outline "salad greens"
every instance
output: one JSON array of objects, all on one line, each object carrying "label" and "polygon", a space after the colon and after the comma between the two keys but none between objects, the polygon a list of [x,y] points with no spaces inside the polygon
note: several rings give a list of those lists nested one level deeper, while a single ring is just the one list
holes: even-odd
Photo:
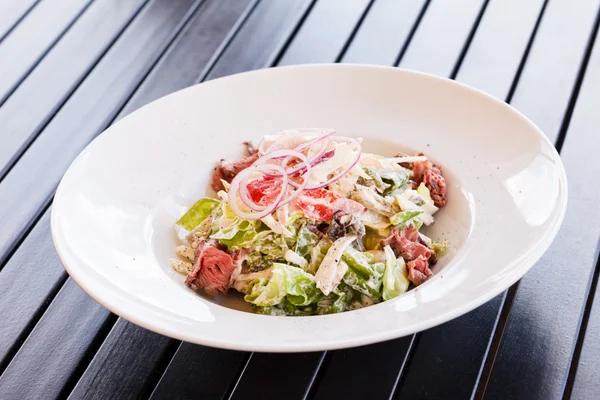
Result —
[{"label": "salad greens", "polygon": [[[348,169],[336,182],[324,187],[303,192],[296,200],[259,219],[245,219],[227,202],[228,192],[235,189],[223,180],[223,190],[219,191],[218,198],[201,198],[175,223],[181,237],[187,243],[177,248],[178,259],[173,261],[173,268],[188,276],[186,283],[207,268],[212,268],[210,278],[224,290],[234,289],[242,293],[245,301],[251,304],[256,313],[279,316],[329,314],[360,308],[401,296],[413,285],[422,284],[413,277],[428,267],[428,258],[433,262],[448,250],[448,242],[438,243],[419,232],[421,228],[434,222],[433,215],[438,209],[428,186],[421,182],[414,183],[416,170],[405,168],[398,158],[389,159],[376,155],[362,153],[357,164]],[[328,180],[330,171],[353,151],[351,145],[333,142],[334,156],[313,167],[312,179]],[[254,182],[259,192],[245,194],[259,199],[271,195],[269,183],[273,178]],[[205,280],[195,284],[212,294]],[[209,255],[202,257],[206,248],[212,248]]]}]

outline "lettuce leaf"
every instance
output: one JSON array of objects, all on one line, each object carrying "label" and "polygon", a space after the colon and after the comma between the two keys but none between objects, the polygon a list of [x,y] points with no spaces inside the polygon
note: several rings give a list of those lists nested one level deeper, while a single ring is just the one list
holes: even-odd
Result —
[{"label": "lettuce leaf", "polygon": [[231,224],[215,233],[210,236],[211,239],[219,240],[223,244],[230,250],[238,250],[242,248],[250,247],[256,236],[260,227],[260,221],[249,221],[235,218]]},{"label": "lettuce leaf", "polygon": [[306,270],[314,275],[319,268],[327,253],[329,249],[333,243],[329,237],[325,236],[311,249],[311,257],[310,262]]},{"label": "lettuce leaf", "polygon": [[352,247],[347,247],[344,251],[342,256],[342,260],[347,263],[349,267],[363,276],[363,277],[368,278],[374,275],[374,271],[372,266],[370,265],[374,260],[373,256],[367,253],[361,252]]},{"label": "lettuce leaf", "polygon": [[342,281],[356,291],[367,296],[372,298],[376,302],[381,299],[381,292],[383,269],[384,264],[380,263],[376,266],[380,269],[376,272],[375,268],[372,275],[368,279],[359,273],[352,269],[348,269]]},{"label": "lettuce leaf", "polygon": [[305,223],[301,225],[301,226],[298,232],[294,251],[300,256],[305,257],[310,253],[311,249],[315,247],[318,243],[319,239],[318,235],[309,230]]},{"label": "lettuce leaf", "polygon": [[370,177],[373,182],[373,184],[378,192],[382,193],[389,188],[390,188],[390,184],[386,183],[383,181],[381,176],[375,167],[371,166],[364,168],[365,173]]},{"label": "lettuce leaf", "polygon": [[291,266],[286,264],[274,263],[272,269],[272,274],[271,279],[267,281],[265,278],[258,279],[254,282],[249,294],[244,297],[245,301],[261,307],[272,306],[279,304],[285,299],[295,306],[305,306],[317,302],[321,296],[319,291],[316,286],[314,277],[300,268]]},{"label": "lettuce leaf", "polygon": [[275,261],[285,261],[285,254],[288,249],[286,241],[282,236],[270,231],[263,231],[258,233],[254,236],[250,250],[246,260],[247,265],[251,271],[259,270],[268,267]]},{"label": "lettuce leaf", "polygon": [[176,223],[189,231],[193,230],[197,226],[205,220],[215,209],[221,205],[221,202],[215,199],[205,197],[197,201]]},{"label": "lettuce leaf", "polygon": [[410,283],[407,277],[408,274],[405,262],[402,257],[396,258],[394,253],[390,246],[385,246],[384,250],[386,255],[386,261],[385,270],[383,276],[383,288],[382,295],[383,299],[387,301],[400,295],[407,291]]},{"label": "lettuce leaf", "polygon": [[321,315],[326,314],[332,314],[342,312],[348,309],[349,306],[355,298],[356,296],[352,288],[342,282],[338,285],[334,291],[327,296],[323,297],[317,302],[316,313]]},{"label": "lettuce leaf", "polygon": [[389,190],[393,190],[399,188],[403,186],[407,183],[410,176],[409,171],[403,168],[399,170],[382,172],[381,175],[381,179],[386,183],[390,184],[391,186]]},{"label": "lettuce leaf", "polygon": [[412,224],[418,229],[420,229],[423,223],[422,219],[420,217],[423,213],[423,211],[417,210],[405,210],[407,211],[402,211],[396,214],[390,218],[390,222],[394,225],[400,230],[404,229],[404,228],[410,224]]}]

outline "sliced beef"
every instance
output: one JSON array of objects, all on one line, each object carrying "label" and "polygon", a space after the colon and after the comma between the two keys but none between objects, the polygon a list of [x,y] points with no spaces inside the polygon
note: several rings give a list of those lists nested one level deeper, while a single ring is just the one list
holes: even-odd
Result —
[{"label": "sliced beef", "polygon": [[438,207],[443,207],[446,203],[446,195],[447,187],[445,179],[442,175],[441,168],[437,165],[433,164],[429,161],[413,162],[413,187],[416,189],[422,182],[428,188],[435,205]]},{"label": "sliced beef", "polygon": [[408,274],[408,279],[416,286],[418,286],[434,275],[429,268],[428,261],[426,257],[420,254],[416,259],[408,262],[407,264]]},{"label": "sliced beef", "polygon": [[419,237],[418,230],[413,225],[409,225],[400,232],[397,228],[392,228],[390,235],[381,241],[381,245],[384,246],[389,245],[397,256],[402,256],[406,262],[414,260],[420,256],[424,256],[427,261],[433,253],[430,249],[419,242]]},{"label": "sliced beef", "polygon": [[257,152],[239,160],[232,162],[228,162],[224,160],[221,160],[214,170],[212,182],[212,188],[216,191],[223,190],[224,188],[221,180],[231,182],[238,173],[252,165],[261,155]]},{"label": "sliced beef", "polygon": [[213,296],[226,293],[230,284],[231,278],[233,273],[236,268],[231,256],[224,251],[219,249],[217,241],[211,240],[206,240],[199,244],[195,251],[193,269],[186,279],[185,284],[195,290],[202,289],[209,295]]}]

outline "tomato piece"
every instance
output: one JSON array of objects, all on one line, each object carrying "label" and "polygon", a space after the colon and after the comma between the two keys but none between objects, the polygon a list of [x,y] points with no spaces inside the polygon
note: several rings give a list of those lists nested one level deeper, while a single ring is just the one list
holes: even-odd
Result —
[{"label": "tomato piece", "polygon": [[282,186],[282,180],[265,176],[266,177],[253,179],[247,183],[247,187],[250,199],[258,205],[265,206],[273,203],[281,192]]},{"label": "tomato piece", "polygon": [[330,221],[333,217],[334,211],[341,210],[347,213],[357,213],[363,211],[364,207],[360,204],[350,199],[343,198],[328,190],[324,189],[309,190],[304,192],[295,200],[295,204],[304,212],[305,216],[309,219],[325,221]]}]

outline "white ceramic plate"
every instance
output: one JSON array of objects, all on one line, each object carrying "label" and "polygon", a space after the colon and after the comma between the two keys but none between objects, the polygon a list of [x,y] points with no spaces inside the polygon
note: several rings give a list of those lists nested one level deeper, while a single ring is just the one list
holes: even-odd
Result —
[{"label": "white ceramic plate", "polygon": [[[464,314],[496,296],[522,277],[552,242],[562,220],[567,200],[566,176],[557,152],[539,129],[511,107],[483,93],[450,80],[394,68],[342,65],[318,65],[269,69],[232,76],[191,87],[151,103],[115,124],[90,144],[71,165],[57,191],[52,212],[52,232],[57,251],[68,272],[85,291],[111,311],[152,331],[190,342],[231,349],[280,352],[332,349],[362,345],[415,333]],[[449,184],[448,205],[436,215],[436,222],[428,233],[435,238],[451,240],[452,249],[435,268],[435,276],[418,288],[390,301],[363,309],[334,315],[303,317],[278,317],[257,315],[228,308],[236,303],[227,298],[221,306],[184,287],[183,278],[168,267],[177,242],[172,225],[206,191],[214,163],[221,158],[233,159],[243,153],[241,142],[290,127],[334,127],[342,134],[363,137],[365,150],[392,156],[398,151],[423,151],[442,166]]]}]

